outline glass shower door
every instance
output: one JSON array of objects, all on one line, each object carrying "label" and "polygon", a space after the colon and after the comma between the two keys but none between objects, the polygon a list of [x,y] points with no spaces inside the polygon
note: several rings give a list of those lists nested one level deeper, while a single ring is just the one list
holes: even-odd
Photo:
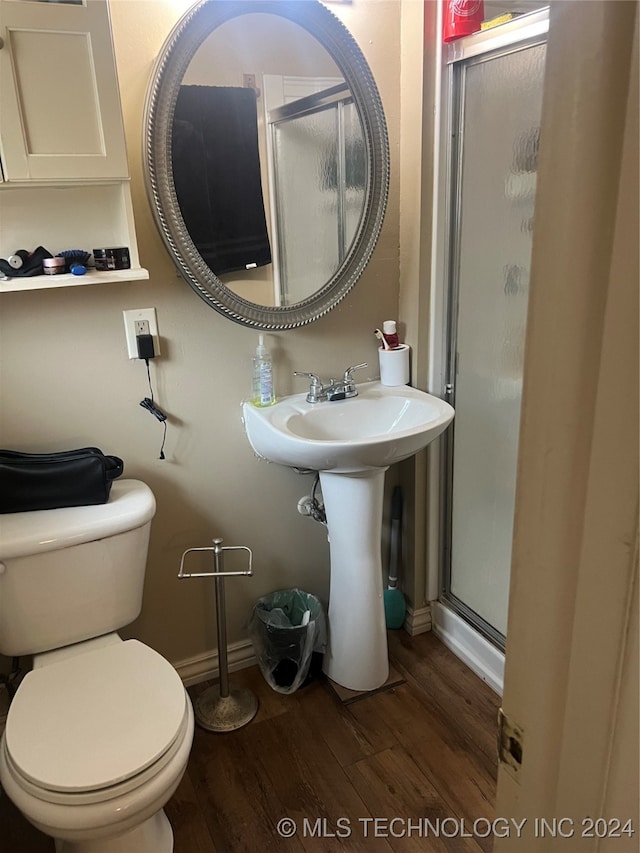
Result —
[{"label": "glass shower door", "polygon": [[344,83],[300,100],[300,112],[296,112],[297,102],[288,104],[283,115],[275,110],[270,119],[272,145],[273,191],[277,212],[276,224],[273,229],[277,237],[278,273],[281,305],[290,305],[304,300],[330,280],[342,263],[354,240],[363,213],[367,180],[367,161],[363,131],[356,107]]},{"label": "glass shower door", "polygon": [[339,233],[336,224],[338,220],[339,190],[337,172],[338,107],[334,105],[274,125],[274,169],[276,202],[278,213],[278,250],[280,262],[281,305],[291,305],[302,300],[332,277],[339,265],[340,257]]},{"label": "glass shower door", "polygon": [[457,414],[448,448],[448,481],[444,600],[496,644],[503,647],[506,631],[518,440],[538,144],[546,44],[538,43],[478,56],[460,63],[454,71],[454,145],[451,216],[449,392]]}]

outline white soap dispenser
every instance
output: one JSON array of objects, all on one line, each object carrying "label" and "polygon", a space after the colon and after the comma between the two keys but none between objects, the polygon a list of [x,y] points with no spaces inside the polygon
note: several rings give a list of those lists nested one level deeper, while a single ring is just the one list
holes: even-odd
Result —
[{"label": "white soap dispenser", "polygon": [[275,397],[273,383],[273,373],[271,356],[268,350],[264,344],[264,335],[259,334],[259,342],[253,360],[253,377],[252,396],[251,401],[253,405],[260,407],[272,406],[275,402]]}]

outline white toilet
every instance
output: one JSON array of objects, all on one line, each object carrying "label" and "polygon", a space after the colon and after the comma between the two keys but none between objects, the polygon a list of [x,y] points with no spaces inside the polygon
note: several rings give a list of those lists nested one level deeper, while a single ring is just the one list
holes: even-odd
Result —
[{"label": "white toilet", "polygon": [[123,641],[115,631],[132,622],[140,613],[151,519],[156,511],[152,491],[142,481],[124,480],[113,483],[109,502],[104,505],[0,515],[0,653],[9,656],[34,655],[33,669],[24,677],[11,704],[0,746],[0,783],[3,790],[32,824],[55,839],[56,853],[172,853],[174,836],[163,808],[175,790],[185,770],[193,738],[194,720],[191,703],[176,671],[162,656],[136,640]]}]

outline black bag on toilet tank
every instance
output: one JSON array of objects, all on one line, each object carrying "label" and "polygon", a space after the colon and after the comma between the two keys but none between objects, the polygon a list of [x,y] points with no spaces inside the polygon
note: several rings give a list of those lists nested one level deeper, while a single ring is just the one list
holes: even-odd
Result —
[{"label": "black bag on toilet tank", "polygon": [[12,513],[107,503],[112,482],[123,473],[124,463],[119,457],[104,454],[98,448],[86,447],[81,449],[50,453],[27,453],[9,450],[0,450],[0,513]]}]

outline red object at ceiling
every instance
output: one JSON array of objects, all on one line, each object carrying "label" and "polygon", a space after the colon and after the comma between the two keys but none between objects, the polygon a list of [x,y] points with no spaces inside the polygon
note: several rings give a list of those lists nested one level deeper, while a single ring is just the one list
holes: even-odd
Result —
[{"label": "red object at ceiling", "polygon": [[484,5],[483,0],[444,0],[443,21],[443,41],[447,43],[464,36],[472,34],[480,30],[484,17]]}]

